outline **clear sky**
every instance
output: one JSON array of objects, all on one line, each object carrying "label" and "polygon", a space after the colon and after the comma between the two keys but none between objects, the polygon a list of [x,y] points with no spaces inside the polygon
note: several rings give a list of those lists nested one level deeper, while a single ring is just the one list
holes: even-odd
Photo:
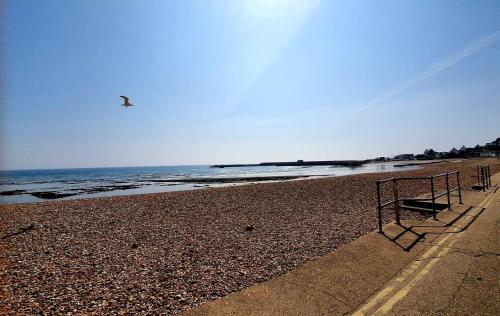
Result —
[{"label": "clear sky", "polygon": [[[500,136],[500,1],[398,1],[271,0],[129,1],[122,0],[42,1],[2,0],[1,107],[1,169],[231,163],[279,160],[361,159],[410,152],[418,153],[429,147],[439,150],[483,144]],[[125,109],[118,95],[127,95],[135,106]]]}]

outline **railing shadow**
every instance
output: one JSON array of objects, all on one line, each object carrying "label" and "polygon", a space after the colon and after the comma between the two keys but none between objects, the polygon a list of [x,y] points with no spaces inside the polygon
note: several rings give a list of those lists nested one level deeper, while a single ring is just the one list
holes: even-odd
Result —
[{"label": "railing shadow", "polygon": [[[389,235],[384,231],[380,233],[382,235],[399,247],[403,250],[409,252],[412,248],[429,234],[432,235],[453,234],[460,233],[468,229],[471,224],[475,222],[480,215],[484,212],[485,208],[483,207],[476,213],[470,216],[469,213],[476,207],[474,206],[468,205],[466,209],[462,212],[458,212],[453,210],[445,210],[448,212],[458,214],[451,221],[447,222],[440,220],[434,220],[434,222],[440,223],[443,225],[411,225],[407,226],[402,223],[396,225],[402,228],[403,230],[394,236]],[[453,225],[461,219],[467,217],[471,218],[463,227],[455,226]],[[401,241],[402,237],[408,233],[413,234],[414,238],[409,242],[405,243]],[[446,228],[449,227],[454,227],[458,230],[450,231],[444,231],[438,232],[431,230],[438,228]],[[427,228],[431,228],[429,231],[419,232],[415,230],[417,229],[421,230]]]}]

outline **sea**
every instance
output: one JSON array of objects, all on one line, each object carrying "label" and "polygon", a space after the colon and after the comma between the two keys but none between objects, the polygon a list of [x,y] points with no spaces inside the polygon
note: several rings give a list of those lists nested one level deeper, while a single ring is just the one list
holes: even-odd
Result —
[{"label": "sea", "polygon": [[215,187],[238,185],[259,182],[281,181],[295,178],[337,176],[349,175],[362,173],[387,172],[418,168],[417,166],[399,166],[396,161],[386,163],[370,163],[357,167],[317,166],[261,166],[247,167],[213,168],[207,165],[135,167],[91,168],[25,170],[0,171],[0,204],[40,202],[55,199],[71,199],[164,192],[200,189]]}]

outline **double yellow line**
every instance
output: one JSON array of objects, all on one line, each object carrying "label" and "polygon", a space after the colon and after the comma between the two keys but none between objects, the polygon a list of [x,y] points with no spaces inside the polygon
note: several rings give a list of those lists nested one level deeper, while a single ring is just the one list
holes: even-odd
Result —
[{"label": "double yellow line", "polygon": [[[453,235],[449,234],[439,239],[438,242],[426,251],[415,261],[397,277],[389,282],[387,286],[379,292],[365,304],[351,315],[356,316],[379,314],[384,314],[388,312],[393,308],[395,304],[402,300],[421,279],[430,272],[431,268],[440,260],[440,258],[450,251],[450,247],[454,244],[456,240],[452,240],[448,245],[444,246],[445,242]],[[487,208],[496,195],[491,194],[482,201],[478,206],[480,208]],[[396,292],[394,291],[404,283],[407,284]],[[431,258],[436,252],[437,256],[425,262],[424,259]],[[374,312],[369,312],[378,306],[381,306]],[[420,268],[416,274],[413,273]],[[437,252],[439,249],[442,251]]]}]

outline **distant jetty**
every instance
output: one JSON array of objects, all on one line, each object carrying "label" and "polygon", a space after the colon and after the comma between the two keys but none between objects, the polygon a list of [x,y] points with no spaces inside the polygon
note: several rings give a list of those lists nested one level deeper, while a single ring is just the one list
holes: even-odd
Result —
[{"label": "distant jetty", "polygon": [[257,164],[224,164],[212,165],[211,168],[220,168],[243,167],[249,167],[272,166],[318,166],[322,165],[329,166],[336,166],[355,167],[360,166],[366,163],[366,160],[344,160],[322,161],[310,161],[298,160],[291,162],[264,162]]}]

